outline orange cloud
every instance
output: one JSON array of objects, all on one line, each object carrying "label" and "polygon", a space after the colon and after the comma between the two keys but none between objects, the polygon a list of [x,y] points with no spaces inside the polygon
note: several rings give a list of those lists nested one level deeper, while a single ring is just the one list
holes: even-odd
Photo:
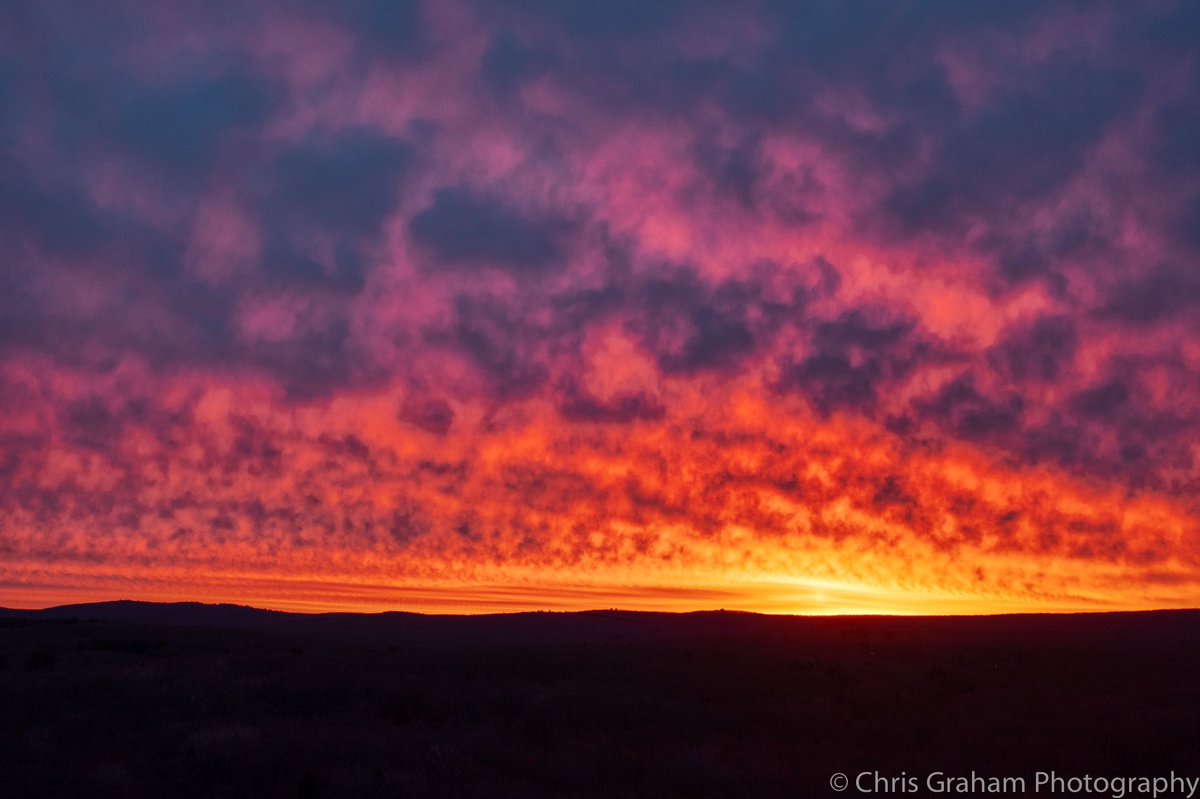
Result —
[{"label": "orange cloud", "polygon": [[1186,4],[1168,3],[1142,14],[1032,6],[967,11],[939,5],[839,22],[782,2],[736,11],[667,3],[645,14],[586,3],[500,9],[463,0],[380,14],[376,5],[151,10],[117,3],[114,21],[29,9],[0,40],[0,263],[0,604],[25,605],[114,597],[223,600],[297,609],[737,608],[775,612],[972,612],[1169,607],[1194,603],[1200,574],[1200,383],[1196,382],[1200,181],[1195,44],[1157,32],[1187,28]]}]

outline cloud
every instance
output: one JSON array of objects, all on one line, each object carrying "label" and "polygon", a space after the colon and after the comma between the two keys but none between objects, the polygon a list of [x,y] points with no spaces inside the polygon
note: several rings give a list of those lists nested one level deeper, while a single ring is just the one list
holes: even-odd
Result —
[{"label": "cloud", "polygon": [[426,40],[426,24],[421,4],[407,0],[392,3],[385,0],[352,0],[332,7],[321,4],[312,4],[313,10],[319,15],[326,16],[334,23],[343,26],[361,40],[365,55],[410,55],[420,50]]},{"label": "cloud", "polygon": [[325,140],[318,138],[288,149],[273,158],[269,168],[269,188],[260,202],[284,224],[302,227],[320,226],[351,237],[374,234],[396,208],[400,195],[402,177],[413,157],[410,147],[402,140],[369,129],[348,128]]},{"label": "cloud", "polygon": [[1114,119],[1127,112],[1142,88],[1136,75],[1110,69],[1052,62],[1031,78],[1032,85],[1000,100],[946,132],[934,160],[917,181],[899,185],[885,202],[906,234],[931,230],[951,234],[964,232],[971,223],[1004,217],[1011,202],[1038,203],[1062,190],[1065,182],[1077,174],[1089,149],[1095,146]]},{"label": "cloud", "polygon": [[754,354],[766,349],[788,323],[801,323],[810,290],[805,284],[783,274],[780,267],[766,262],[750,265],[745,278],[732,278],[710,283],[690,268],[664,265],[637,281],[615,276],[614,295],[626,294],[618,306],[630,314],[628,326],[638,334],[644,349],[656,358],[662,372],[669,374],[694,374],[706,371],[739,371]]},{"label": "cloud", "polygon": [[[260,126],[269,118],[276,95],[262,77],[248,70],[215,76],[190,75],[180,84],[161,88],[154,86],[120,99],[110,122],[112,126],[111,142],[132,157],[149,161],[184,179],[202,178],[212,167],[220,147],[239,130],[252,130]],[[105,112],[97,110],[96,114],[102,118]]]},{"label": "cloud", "polygon": [[442,187],[434,192],[432,205],[416,214],[410,221],[409,228],[414,240],[429,249],[438,263],[452,266],[495,266],[519,272],[538,272],[561,263],[564,257],[563,237],[569,227],[568,222],[547,217],[529,216],[504,204],[499,199],[482,195],[464,187]]},{"label": "cloud", "polygon": [[1101,310],[1102,314],[1136,325],[1142,325],[1161,321],[1192,309],[1200,298],[1200,280],[1192,269],[1165,265],[1137,277],[1119,281],[1111,290],[1108,298]]},{"label": "cloud", "polygon": [[665,408],[654,398],[641,393],[619,392],[610,398],[602,399],[592,395],[569,378],[563,381],[562,396],[558,407],[560,415],[571,421],[617,424],[623,424],[639,420],[661,420],[665,414]]},{"label": "cloud", "polygon": [[1023,323],[1007,330],[1001,340],[987,351],[989,366],[1009,381],[1020,383],[1030,380],[1051,381],[1057,379],[1061,371],[1073,362],[1079,340],[1077,325],[1069,316],[1041,316],[1029,323]]},{"label": "cloud", "polygon": [[526,45],[513,32],[507,31],[496,36],[482,59],[482,77],[499,95],[508,96],[516,92],[521,86],[546,74],[556,65],[556,59],[551,52]]},{"label": "cloud", "polygon": [[282,596],[287,586],[420,584],[433,594],[467,584],[649,586],[754,599],[757,584],[820,581],[866,591],[881,610],[969,596],[978,607],[1156,607],[1190,601],[1200,580],[1194,537],[1200,526],[1200,401],[1196,263],[1200,179],[1196,10],[1185,2],[1132,11],[1114,3],[872,4],[853,15],[836,3],[381,3],[338,4],[72,7],[13,5],[0,40],[0,284],[0,580],[46,592],[186,584],[205,594]]},{"label": "cloud", "polygon": [[936,423],[948,427],[958,436],[967,440],[986,439],[1004,435],[1018,428],[1025,403],[1019,394],[1011,393],[997,401],[981,394],[976,388],[973,374],[968,373],[943,386],[934,397],[916,403],[922,413]]},{"label": "cloud", "polygon": [[872,412],[885,383],[906,378],[928,346],[914,338],[914,323],[907,321],[873,321],[866,310],[856,308],[845,312],[833,320],[819,322],[812,327],[812,351],[801,357],[789,356],[782,362],[780,390],[799,390],[820,413],[827,414],[836,410]]},{"label": "cloud", "polygon": [[266,188],[261,197],[254,198],[253,207],[259,208],[265,246],[264,267],[272,277],[281,282],[312,285],[354,294],[364,289],[370,249],[382,226],[398,206],[404,176],[414,158],[410,147],[402,140],[367,129],[350,128],[328,139],[305,142],[274,156],[266,170]]},{"label": "cloud", "polygon": [[452,427],[455,417],[455,413],[451,405],[444,399],[426,396],[410,396],[405,398],[400,410],[400,418],[411,423],[428,432],[441,436],[446,435]]}]

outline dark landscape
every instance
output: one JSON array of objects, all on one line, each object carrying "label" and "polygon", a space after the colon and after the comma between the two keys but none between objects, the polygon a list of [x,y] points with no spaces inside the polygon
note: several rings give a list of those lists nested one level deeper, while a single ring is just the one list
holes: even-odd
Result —
[{"label": "dark landscape", "polygon": [[726,612],[663,614],[609,611],[471,616],[287,614],[230,606],[117,602],[0,614],[0,796],[827,796],[832,773],[1030,775],[1036,771],[1138,775],[1195,772],[1200,764],[1200,611],[1070,615],[963,617],[785,617]]},{"label": "dark landscape", "polygon": [[0,644],[0,799],[75,797],[583,797],[623,798],[1037,795],[1059,799],[1200,798],[1200,1],[721,0],[0,1],[0,607]]}]

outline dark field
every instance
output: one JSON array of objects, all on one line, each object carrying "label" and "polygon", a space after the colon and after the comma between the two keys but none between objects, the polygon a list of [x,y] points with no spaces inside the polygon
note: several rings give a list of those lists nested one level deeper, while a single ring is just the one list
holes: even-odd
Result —
[{"label": "dark field", "polygon": [[231,607],[118,603],[34,613],[5,611],[0,617],[0,796],[785,796],[828,797],[831,773],[928,774],[1025,775],[1055,769],[1059,774],[1200,775],[1200,612],[971,618],[793,618],[724,613],[674,615],[609,612],[472,617],[376,616],[292,616]]}]

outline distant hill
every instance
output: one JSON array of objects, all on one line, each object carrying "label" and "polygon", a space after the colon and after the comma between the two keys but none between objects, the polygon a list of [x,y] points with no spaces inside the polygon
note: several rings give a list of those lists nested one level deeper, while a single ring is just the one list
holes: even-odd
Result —
[{"label": "distant hill", "polygon": [[473,615],[430,615],[406,612],[301,614],[254,608],[242,605],[189,602],[163,603],[124,600],[59,606],[38,610],[0,609],[0,619],[87,621],[128,624],[202,627],[357,636],[388,632],[445,637],[487,638],[493,636],[514,640],[550,638],[589,639],[599,636],[662,638],[740,634],[745,632],[815,634],[836,630],[889,630],[899,633],[963,636],[1010,634],[1051,637],[1061,634],[1108,637],[1126,635],[1143,636],[1156,630],[1168,634],[1177,628],[1193,629],[1200,625],[1200,610],[1180,610],[1062,614],[1020,614],[981,616],[782,616],[722,610],[677,613],[607,610],[564,612],[531,612]]},{"label": "distant hill", "polygon": [[149,624],[175,624],[209,626],[232,626],[255,625],[291,614],[232,604],[207,604],[195,602],[162,603],[121,600],[115,601],[57,606],[39,610],[22,610],[0,609],[0,616],[12,618],[68,619]]}]

